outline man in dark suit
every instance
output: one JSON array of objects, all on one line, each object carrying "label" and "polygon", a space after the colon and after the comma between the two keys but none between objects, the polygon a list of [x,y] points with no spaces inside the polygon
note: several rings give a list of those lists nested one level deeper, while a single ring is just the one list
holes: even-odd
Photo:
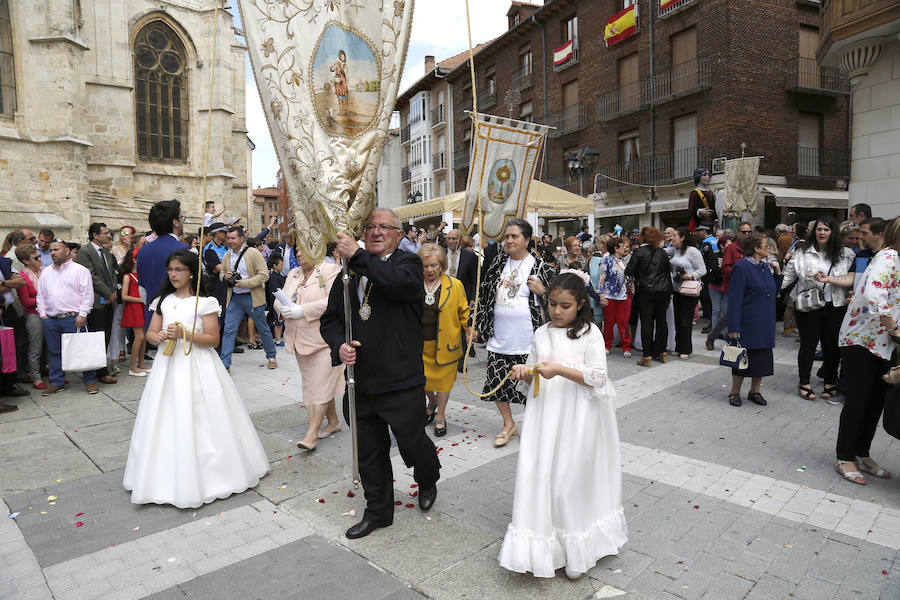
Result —
[{"label": "man in dark suit", "polygon": [[[367,504],[362,520],[347,530],[346,536],[352,539],[366,536],[377,528],[392,525],[394,509],[393,479],[390,455],[391,444],[388,426],[393,433],[405,464],[414,467],[414,477],[418,485],[418,503],[423,512],[429,510],[436,499],[440,465],[434,444],[425,433],[423,343],[421,322],[424,303],[424,278],[422,262],[416,254],[397,249],[403,234],[399,217],[390,209],[376,209],[365,229],[364,238],[366,249],[360,249],[353,237],[341,233],[337,234],[337,251],[353,271],[350,296],[353,342],[345,344],[345,320],[342,282],[332,286],[327,308],[320,320],[320,332],[331,349],[332,365],[355,365],[359,467]],[[349,400],[344,394],[344,416],[349,421]]]},{"label": "man in dark suit", "polygon": [[[76,256],[75,262],[87,268],[91,275],[94,294],[93,308],[87,317],[87,326],[89,331],[104,331],[107,346],[110,341],[115,303],[118,297],[117,288],[117,262],[113,254],[103,247],[110,242],[110,233],[105,223],[97,222],[89,224],[89,243],[83,245]],[[111,375],[106,367],[96,370],[97,381],[108,384],[116,383],[116,378]]]},{"label": "man in dark suit", "polygon": [[167,276],[167,267],[166,260],[171,253],[179,249],[188,249],[187,245],[181,242],[178,238],[183,232],[183,220],[180,209],[180,203],[176,200],[156,202],[151,208],[149,214],[149,224],[158,238],[145,244],[137,254],[137,272],[139,284],[146,292],[147,302],[145,320],[145,331],[149,326],[152,316],[152,312],[149,306],[152,300],[156,296]]},{"label": "man in dark suit", "polygon": [[[464,287],[470,308],[474,307],[475,294],[477,282],[477,255],[469,249],[460,248],[461,232],[455,228],[446,235],[448,267],[445,273],[458,279]],[[461,332],[462,345],[466,348],[465,328]],[[459,360],[458,370],[462,373],[464,362],[464,357]],[[474,347],[472,347],[469,356],[475,357]]]}]

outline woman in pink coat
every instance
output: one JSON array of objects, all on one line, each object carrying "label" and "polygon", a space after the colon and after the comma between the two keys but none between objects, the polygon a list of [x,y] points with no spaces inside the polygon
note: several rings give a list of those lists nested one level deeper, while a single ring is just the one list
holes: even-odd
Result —
[{"label": "woman in pink coat", "polygon": [[[336,411],[334,397],[343,393],[345,385],[343,364],[333,368],[329,349],[319,333],[319,319],[326,309],[330,290],[341,269],[338,265],[323,263],[313,267],[298,250],[297,256],[300,266],[293,269],[288,273],[283,289],[284,294],[292,301],[291,305],[283,306],[276,299],[274,309],[284,318],[285,324],[284,338],[287,352],[295,355],[302,376],[302,397],[309,410],[309,427],[304,439],[297,443],[298,447],[309,451],[314,450],[318,441],[342,429]],[[327,425],[320,433],[319,429],[327,416]]]}]

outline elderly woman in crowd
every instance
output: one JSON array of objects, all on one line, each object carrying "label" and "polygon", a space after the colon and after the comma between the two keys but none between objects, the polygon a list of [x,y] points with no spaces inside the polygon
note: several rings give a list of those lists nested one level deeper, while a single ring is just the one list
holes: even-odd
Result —
[{"label": "elderly woman in crowd", "polygon": [[679,227],[671,236],[672,246],[666,250],[669,255],[674,293],[672,297],[674,312],[675,338],[675,351],[681,359],[688,359],[692,353],[692,344],[691,333],[694,315],[699,299],[699,294],[687,293],[682,293],[682,285],[687,281],[697,282],[696,286],[701,286],[700,281],[707,271],[703,257],[697,246],[696,236],[686,227]]},{"label": "elderly woman in crowd", "polygon": [[526,251],[532,235],[532,226],[522,218],[508,221],[504,234],[504,248],[485,269],[480,288],[476,327],[479,337],[485,341],[488,353],[486,381],[483,390],[485,401],[494,401],[503,418],[503,430],[495,437],[495,447],[503,446],[518,432],[509,403],[525,403],[525,395],[516,389],[516,382],[505,378],[515,364],[524,364],[531,349],[533,333],[545,320],[543,296],[554,274],[554,269],[540,258],[536,258]]},{"label": "elderly woman in crowd", "polygon": [[741,242],[745,256],[732,268],[727,312],[729,337],[738,340],[743,348],[747,349],[749,363],[746,369],[732,369],[732,386],[728,399],[731,406],[741,406],[742,402],[740,395],[741,387],[745,377],[751,377],[751,384],[747,399],[759,405],[767,405],[766,401],[760,392],[762,377],[774,375],[773,354],[774,343],[776,286],[772,271],[765,260],[769,252],[761,233],[753,232],[743,238]]},{"label": "elderly woman in crowd", "polygon": [[842,246],[837,222],[832,217],[821,217],[814,222],[807,240],[797,250],[786,266],[782,285],[783,289],[797,282],[790,294],[795,303],[795,316],[800,335],[800,348],[798,352],[799,396],[807,400],[815,400],[816,396],[810,385],[810,377],[817,344],[821,341],[824,360],[821,372],[825,382],[822,398],[830,398],[837,393],[837,380],[839,359],[838,346],[838,335],[845,312],[846,289],[853,285],[845,276],[850,271],[855,255],[851,249]]},{"label": "elderly woman in crowd", "polygon": [[429,404],[426,410],[426,424],[435,423],[434,432],[436,437],[442,437],[447,433],[445,411],[451,389],[456,379],[458,362],[465,351],[459,333],[468,320],[470,310],[464,287],[458,279],[443,273],[447,269],[448,259],[443,249],[437,243],[424,243],[417,252],[422,260],[424,272],[424,305],[422,324],[424,344],[423,351],[423,360],[426,378],[425,391]]},{"label": "elderly woman in crowd", "polygon": [[638,306],[640,318],[641,339],[643,356],[636,364],[649,367],[653,358],[665,363],[668,357],[665,351],[668,334],[666,313],[672,292],[672,285],[670,263],[667,253],[660,245],[663,236],[659,229],[652,227],[645,227],[641,232],[641,245],[634,250],[626,268],[625,276],[634,279],[635,300]]},{"label": "elderly woman in crowd", "polygon": [[111,251],[120,265],[122,263],[126,253],[130,250],[132,237],[136,234],[136,229],[130,225],[124,225],[119,230],[117,240]]},{"label": "elderly woman in crowd", "polygon": [[884,405],[886,384],[882,377],[889,369],[891,356],[900,340],[900,237],[900,217],[889,222],[884,232],[884,246],[871,261],[863,275],[859,290],[852,298],[840,329],[840,343],[845,369],[853,375],[853,385],[849,387],[840,419],[836,449],[835,469],[844,479],[863,486],[868,483],[860,471],[882,478],[891,478],[891,473],[878,465],[870,456],[870,448]]},{"label": "elderly woman in crowd", "polygon": [[[295,355],[302,378],[302,398],[309,410],[309,427],[303,439],[296,446],[309,451],[314,450],[318,442],[341,429],[335,406],[334,397],[344,392],[344,365],[332,366],[330,350],[320,334],[319,319],[327,307],[329,292],[342,268],[324,262],[314,267],[298,250],[296,256],[298,266],[290,270],[286,278],[283,292],[292,303],[286,306],[277,300],[273,303],[274,309],[284,318],[285,324],[284,338],[287,352]],[[327,416],[327,425],[320,433],[320,427]]]},{"label": "elderly woman in crowd", "polygon": [[581,243],[575,236],[570,236],[565,241],[565,247],[566,253],[559,257],[558,262],[558,271],[565,269],[576,269],[588,272],[588,262],[583,253]]},{"label": "elderly woman in crowd", "polygon": [[618,327],[624,358],[631,358],[631,335],[629,325],[629,320],[631,313],[632,298],[628,292],[627,280],[625,274],[627,266],[625,260],[630,251],[630,244],[627,238],[611,237],[607,239],[607,246],[611,252],[601,260],[595,286],[599,293],[603,312],[603,337],[608,355],[614,340],[614,327]]},{"label": "elderly woman in crowd", "polygon": [[840,224],[841,238],[841,242],[843,246],[851,249],[857,254],[861,249],[861,236],[860,225],[854,221],[845,221]]}]

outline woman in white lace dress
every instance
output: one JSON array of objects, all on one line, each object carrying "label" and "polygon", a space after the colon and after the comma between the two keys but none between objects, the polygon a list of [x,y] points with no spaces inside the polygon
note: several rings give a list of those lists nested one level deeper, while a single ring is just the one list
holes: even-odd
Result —
[{"label": "woman in white lace dress", "polygon": [[[621,501],[621,470],[619,440],[614,408],[615,393],[606,375],[606,353],[602,334],[593,322],[585,288],[587,273],[563,272],[551,283],[548,302],[551,322],[537,329],[527,363],[513,367],[513,378],[532,383],[519,452],[512,521],[505,536],[499,558],[501,566],[515,572],[531,572],[537,577],[554,577],[556,569],[563,567],[570,578],[578,578],[604,556],[617,554],[627,540],[627,528]],[[532,369],[540,376],[539,384],[533,380]]]}]

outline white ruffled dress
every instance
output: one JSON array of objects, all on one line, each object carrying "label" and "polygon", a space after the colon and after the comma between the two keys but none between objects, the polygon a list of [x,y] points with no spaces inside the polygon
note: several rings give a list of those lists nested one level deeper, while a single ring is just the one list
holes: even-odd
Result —
[{"label": "white ruffled dress", "polygon": [[[269,468],[268,460],[250,417],[235,385],[214,349],[194,345],[188,357],[183,352],[184,341],[179,341],[172,357],[157,353],[140,401],[132,435],[123,481],[124,489],[132,491],[131,502],[138,503],[170,504],[180,508],[194,508],[255,486]],[[194,298],[180,299],[170,294],[162,302],[163,330],[171,323],[180,322],[189,330],[194,319]],[[202,315],[220,312],[220,306],[214,297],[200,297],[196,331],[202,332]]]},{"label": "white ruffled dress", "polygon": [[586,385],[581,385],[560,376],[540,380],[539,397],[533,398],[533,383],[529,394],[519,452],[512,519],[500,550],[499,563],[506,569],[520,573],[531,572],[537,577],[554,577],[556,569],[566,566],[572,571],[582,573],[592,568],[601,557],[617,554],[627,540],[627,527],[621,501],[621,467],[619,439],[614,407],[615,392],[606,375],[606,357],[603,337],[596,325],[576,340],[569,339],[565,330],[547,324],[536,330],[527,364],[556,363],[582,370]]}]

